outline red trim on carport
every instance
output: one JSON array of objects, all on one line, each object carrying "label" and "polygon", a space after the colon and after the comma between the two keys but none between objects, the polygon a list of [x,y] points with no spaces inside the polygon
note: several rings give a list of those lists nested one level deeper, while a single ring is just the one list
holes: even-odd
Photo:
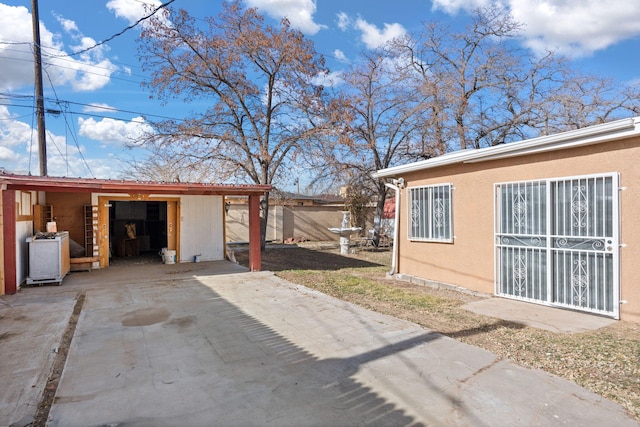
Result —
[{"label": "red trim on carport", "polygon": [[4,264],[4,290],[5,294],[14,294],[17,290],[17,278],[16,265],[17,261],[16,248],[16,195],[15,191],[0,191],[2,199],[3,219],[3,226]]},{"label": "red trim on carport", "polygon": [[260,224],[260,196],[249,196],[249,239],[250,243],[249,252],[249,267],[251,271],[261,271],[261,253]]}]

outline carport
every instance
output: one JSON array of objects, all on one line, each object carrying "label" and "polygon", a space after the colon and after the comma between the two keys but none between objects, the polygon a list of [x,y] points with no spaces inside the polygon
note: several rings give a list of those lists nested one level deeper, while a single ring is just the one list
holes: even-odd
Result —
[{"label": "carport", "polygon": [[[211,249],[208,260],[224,259],[226,255],[224,229],[225,215],[225,196],[240,196],[248,198],[249,212],[249,221],[250,270],[260,271],[260,199],[271,190],[271,185],[240,185],[168,182],[151,182],[58,177],[25,176],[1,172],[0,177],[0,261],[3,267],[0,271],[0,294],[14,294],[27,277],[27,252],[25,238],[31,236],[37,228],[38,221],[45,221],[47,200],[55,199],[59,207],[64,208],[74,204],[88,212],[84,218],[81,212],[67,219],[66,224],[70,226],[85,223],[83,231],[93,268],[104,268],[109,266],[110,254],[114,251],[112,239],[113,215],[110,211],[116,203],[121,204],[143,203],[146,209],[154,209],[159,205],[163,210],[162,233],[167,233],[164,242],[169,249],[177,251],[177,262],[190,260],[203,245],[202,240],[215,238],[215,248]],[[216,233],[208,235],[199,229],[205,224],[215,228]],[[55,210],[50,219],[56,220]],[[147,222],[141,221],[142,225],[146,228]],[[94,221],[88,227],[86,221]]]}]

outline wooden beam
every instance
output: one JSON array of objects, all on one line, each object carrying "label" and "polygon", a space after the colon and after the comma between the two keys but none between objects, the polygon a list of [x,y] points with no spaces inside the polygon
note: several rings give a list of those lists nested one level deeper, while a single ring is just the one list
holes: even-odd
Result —
[{"label": "wooden beam", "polygon": [[2,203],[2,224],[3,242],[4,284],[4,294],[15,294],[17,291],[17,276],[16,267],[17,263],[16,246],[16,192],[11,190],[1,191]]},{"label": "wooden beam", "polygon": [[261,244],[260,228],[260,196],[249,196],[249,267],[250,271],[261,271],[261,252],[260,248]]}]

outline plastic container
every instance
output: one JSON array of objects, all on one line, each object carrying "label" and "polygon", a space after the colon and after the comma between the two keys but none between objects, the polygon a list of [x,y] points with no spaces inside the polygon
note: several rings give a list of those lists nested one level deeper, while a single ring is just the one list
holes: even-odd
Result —
[{"label": "plastic container", "polygon": [[174,250],[167,250],[163,249],[162,255],[164,264],[175,264],[176,260],[176,251]]}]

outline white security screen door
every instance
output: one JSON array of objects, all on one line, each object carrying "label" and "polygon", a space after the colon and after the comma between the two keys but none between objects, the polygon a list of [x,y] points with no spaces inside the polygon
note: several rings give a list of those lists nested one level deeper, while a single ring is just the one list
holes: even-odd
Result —
[{"label": "white security screen door", "polygon": [[618,174],[601,175],[498,184],[495,186],[496,210],[495,244],[496,248],[496,294],[502,296],[619,317],[619,291],[618,260],[619,249]]}]

